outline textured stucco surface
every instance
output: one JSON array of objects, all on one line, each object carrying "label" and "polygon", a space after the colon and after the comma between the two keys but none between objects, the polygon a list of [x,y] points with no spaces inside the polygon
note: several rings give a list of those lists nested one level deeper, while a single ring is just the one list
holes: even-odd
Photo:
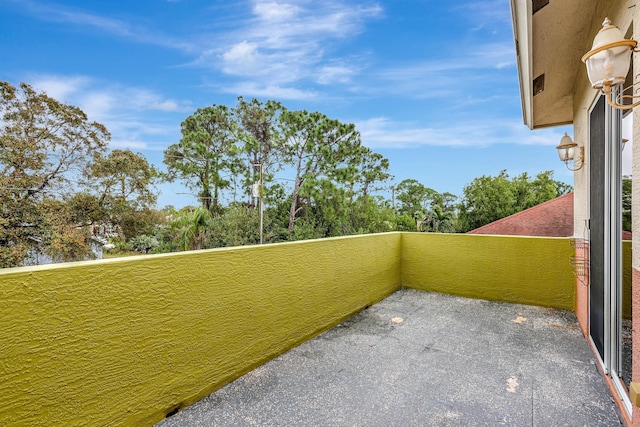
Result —
[{"label": "textured stucco surface", "polygon": [[569,259],[571,248],[568,239],[404,233],[384,234],[108,260],[0,270],[0,340],[3,344],[0,361],[0,424],[38,426],[61,425],[148,425],[203,397],[272,358],[292,348],[399,289],[401,285],[471,297],[572,309],[574,287]]},{"label": "textured stucco surface", "polygon": [[632,283],[633,279],[632,274],[632,241],[622,241],[622,283],[623,287],[622,292],[622,315],[624,319],[632,319]]},{"label": "textured stucco surface", "polygon": [[338,323],[350,315],[390,294],[400,287],[399,253],[401,233],[151,256],[0,271],[0,421],[2,425],[50,426],[57,425],[146,425],[163,419],[168,412],[193,402],[273,357]]},{"label": "textured stucco surface", "polygon": [[421,290],[458,295],[468,297],[574,310],[575,283],[570,261],[573,251],[568,238],[549,238],[502,236],[405,233],[402,240],[402,280],[403,286]]}]

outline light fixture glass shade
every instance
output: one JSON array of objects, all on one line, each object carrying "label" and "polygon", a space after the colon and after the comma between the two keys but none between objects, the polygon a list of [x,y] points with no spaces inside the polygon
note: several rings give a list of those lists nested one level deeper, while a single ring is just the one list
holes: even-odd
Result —
[{"label": "light fixture glass shade", "polygon": [[577,145],[566,132],[565,135],[561,138],[561,142],[557,147],[558,153],[560,160],[566,163],[567,162],[574,159],[575,153],[575,149]]},{"label": "light fixture glass shade", "polygon": [[628,40],[624,38],[619,28],[611,24],[607,17],[603,23],[603,27],[596,36],[593,43],[591,51],[584,55],[582,59],[586,64],[589,80],[594,88],[599,89],[606,85],[614,86],[624,83],[630,66],[631,53],[637,42],[633,40]]}]

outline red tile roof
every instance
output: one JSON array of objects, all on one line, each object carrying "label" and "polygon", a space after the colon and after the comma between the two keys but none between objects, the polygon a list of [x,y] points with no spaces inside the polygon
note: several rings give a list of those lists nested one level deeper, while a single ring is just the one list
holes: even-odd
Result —
[{"label": "red tile roof", "polygon": [[[574,201],[573,192],[571,192],[528,209],[470,231],[466,234],[520,235],[525,236],[560,237],[573,237],[573,220],[574,216],[573,209]],[[632,233],[628,231],[622,231],[622,240],[632,240]]]},{"label": "red tile roof", "polygon": [[573,235],[573,214],[574,198],[572,192],[548,201],[533,207],[496,221],[468,232],[468,234],[524,235],[529,236],[564,237],[569,237]]}]

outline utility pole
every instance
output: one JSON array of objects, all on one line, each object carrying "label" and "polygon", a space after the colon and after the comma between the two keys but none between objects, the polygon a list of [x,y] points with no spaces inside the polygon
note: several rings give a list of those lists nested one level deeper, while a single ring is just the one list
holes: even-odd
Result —
[{"label": "utility pole", "polygon": [[394,214],[396,213],[395,204],[395,185],[393,185],[391,186],[392,196],[392,210]]},{"label": "utility pole", "polygon": [[254,164],[254,172],[257,168],[259,172],[259,182],[254,183],[253,190],[253,196],[258,199],[259,205],[259,216],[260,214],[259,228],[260,244],[263,244],[263,211],[264,213],[263,204],[263,197],[264,193],[263,182],[263,167],[262,163]]}]

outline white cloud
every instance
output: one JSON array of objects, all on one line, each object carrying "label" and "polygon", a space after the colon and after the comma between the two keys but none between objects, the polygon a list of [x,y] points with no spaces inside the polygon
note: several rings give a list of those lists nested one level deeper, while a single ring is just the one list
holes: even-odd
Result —
[{"label": "white cloud", "polygon": [[87,77],[81,76],[71,76],[64,78],[53,76],[40,76],[34,81],[32,81],[31,86],[35,89],[44,91],[51,97],[64,102],[66,98],[72,95],[88,85],[90,81]]},{"label": "white cloud", "polygon": [[[249,8],[244,5],[228,6],[246,14],[229,20],[228,10],[221,21],[214,20],[189,33],[178,36],[168,33],[163,29],[151,29],[138,22],[97,14],[85,9],[41,2],[37,0],[24,0],[21,4],[25,10],[39,20],[73,25],[112,34],[140,43],[154,44],[181,51],[194,57],[190,65],[219,71],[233,79],[243,79],[262,87],[288,87],[301,82],[315,82],[321,84],[348,84],[361,67],[354,66],[355,57],[341,58],[336,54],[343,40],[352,38],[364,31],[367,22],[382,16],[384,10],[376,3],[365,3],[361,5],[342,0],[330,0],[319,2],[308,0],[248,0]],[[335,65],[341,63],[350,65],[346,66]]]},{"label": "white cloud", "polygon": [[241,83],[230,85],[226,85],[219,89],[223,91],[237,96],[240,95],[248,97],[253,97],[286,100],[307,100],[319,97],[318,93],[310,90],[296,89],[298,88],[270,84],[264,85],[252,82],[241,82]]},{"label": "white cloud", "polygon": [[[31,77],[32,85],[35,89],[46,92],[49,96],[69,104],[78,106],[86,113],[89,119],[104,124],[112,135],[111,146],[115,148],[151,149],[160,146],[167,148],[165,143],[148,141],[157,141],[157,137],[176,139],[179,132],[180,119],[193,110],[190,102],[171,99],[145,88],[124,86],[96,80],[85,76],[75,76],[37,75]],[[177,119],[166,115],[173,113],[180,113]]]},{"label": "white cloud", "polygon": [[118,84],[110,84],[102,82],[83,76],[71,76],[35,75],[30,80],[34,88],[44,91],[50,96],[61,101],[68,99],[79,106],[90,116],[100,117],[116,110],[151,110],[184,112],[191,110],[190,102],[164,98],[159,94],[144,88],[130,87],[124,87]]},{"label": "white cloud", "polygon": [[244,78],[257,85],[279,87],[307,80],[316,81],[322,84],[335,83],[347,83],[357,68],[326,64],[345,62],[331,56],[331,52],[338,41],[358,34],[363,31],[365,21],[379,16],[382,12],[382,8],[376,5],[362,7],[336,1],[316,2],[307,1],[285,2],[257,0],[253,2],[252,16],[239,24],[239,28],[217,38],[223,47],[204,50],[195,64],[219,69],[228,76]]},{"label": "white cloud", "polygon": [[272,22],[276,23],[290,20],[295,18],[300,12],[300,8],[296,5],[285,3],[280,3],[273,1],[258,1],[254,3],[253,12],[260,20],[267,22]]},{"label": "white cloud", "polygon": [[386,94],[393,96],[402,96],[414,99],[439,98],[459,102],[471,94],[477,96],[484,91],[494,96],[504,89],[504,81],[498,78],[510,78],[515,62],[515,56],[511,42],[497,43],[476,44],[472,50],[459,51],[455,49],[449,57],[442,56],[432,59],[403,63],[399,63],[371,72],[365,85],[360,85],[359,92],[366,94],[374,88],[377,95]]},{"label": "white cloud", "polygon": [[476,45],[473,50],[463,52],[447,58],[443,57],[426,61],[412,63],[400,66],[389,67],[379,72],[382,77],[392,80],[430,80],[431,85],[438,81],[433,79],[437,77],[455,74],[457,79],[462,72],[468,78],[472,78],[473,74],[485,70],[499,69],[515,65],[515,54],[511,43],[491,43],[482,45]]},{"label": "white cloud", "polygon": [[257,55],[257,44],[243,41],[232,46],[228,51],[224,53],[222,57],[225,62],[230,63],[241,62],[254,61]]},{"label": "white cloud", "polygon": [[355,67],[350,67],[346,65],[329,65],[321,67],[318,71],[318,75],[316,79],[317,82],[324,85],[328,85],[336,83],[346,84],[351,82],[352,78],[358,73],[359,69]]},{"label": "white cloud", "polygon": [[356,128],[361,134],[363,144],[371,148],[413,148],[423,146],[487,146],[499,144],[544,145],[553,146],[557,145],[562,135],[561,131],[557,129],[547,129],[531,131],[522,124],[510,121],[503,121],[496,124],[496,120],[477,121],[469,121],[456,118],[457,123],[455,127],[446,126],[434,127],[421,127],[415,123],[394,121],[383,117],[379,117],[356,122]]},{"label": "white cloud", "polygon": [[265,61],[261,60],[257,44],[245,41],[243,41],[230,47],[231,48],[222,54],[223,66],[223,71],[228,74],[243,75],[251,75],[257,72],[260,73],[260,63]]},{"label": "white cloud", "polygon": [[139,141],[131,140],[127,141],[127,140],[112,139],[109,146],[113,149],[124,149],[139,150],[143,150],[148,148],[146,143]]},{"label": "white cloud", "polygon": [[198,50],[196,46],[192,41],[180,40],[166,34],[155,32],[136,24],[88,12],[86,10],[50,3],[45,3],[34,0],[24,0],[20,2],[28,13],[43,21],[75,25],[95,29],[122,37],[129,38],[138,42],[158,45],[187,52],[194,52]]},{"label": "white cloud", "polygon": [[484,0],[482,1],[473,1],[455,4],[452,9],[454,11],[465,17],[476,25],[471,31],[477,31],[481,29],[507,25],[511,24],[510,8],[505,6],[504,0]]}]

